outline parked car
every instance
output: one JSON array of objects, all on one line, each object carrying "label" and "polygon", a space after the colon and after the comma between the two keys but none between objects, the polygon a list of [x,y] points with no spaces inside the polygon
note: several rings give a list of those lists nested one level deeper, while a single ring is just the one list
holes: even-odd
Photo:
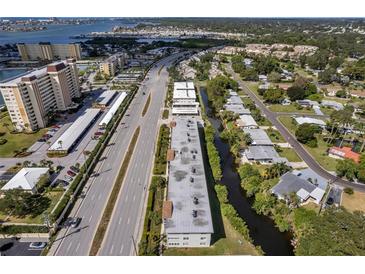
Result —
[{"label": "parked car", "polygon": [[71,176],[65,175],[64,177],[67,182],[71,182],[73,179]]},{"label": "parked car", "polygon": [[29,248],[40,249],[46,248],[44,247],[48,244],[45,242],[31,242],[29,246]]},{"label": "parked car", "polygon": [[70,170],[68,170],[67,173],[68,175],[73,177],[76,176],[76,173]]},{"label": "parked car", "polygon": [[70,170],[76,173],[78,173],[80,171],[79,168],[78,168],[74,166],[70,166]]},{"label": "parked car", "polygon": [[93,134],[97,136],[103,135],[103,132],[98,131]]},{"label": "parked car", "polygon": [[75,217],[71,222],[71,227],[75,228],[78,227],[79,223],[80,225],[81,219],[82,218],[76,217]]},{"label": "parked car", "polygon": [[39,140],[38,138],[38,142],[44,142],[48,141],[44,138],[40,138]]}]

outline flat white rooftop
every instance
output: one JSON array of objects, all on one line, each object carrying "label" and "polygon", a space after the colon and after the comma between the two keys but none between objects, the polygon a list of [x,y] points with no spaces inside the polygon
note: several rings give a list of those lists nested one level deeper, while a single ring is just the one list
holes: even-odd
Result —
[{"label": "flat white rooftop", "polygon": [[114,96],[116,92],[117,91],[111,90],[107,90],[103,92],[97,99],[98,100],[96,100],[99,105],[108,105],[111,100]]},{"label": "flat white rooftop", "polygon": [[122,91],[117,99],[108,111],[99,124],[99,126],[108,125],[109,121],[110,122],[114,115],[117,111],[120,106],[123,102],[127,95],[127,93]]},{"label": "flat white rooftop", "polygon": [[193,82],[175,82],[174,84],[173,99],[189,99],[196,100],[196,97],[195,90]]},{"label": "flat white rooftop", "polygon": [[85,110],[85,111],[67,130],[56,140],[48,150],[51,151],[69,151],[72,146],[77,142],[80,137],[95,119],[101,110],[96,108],[90,108]]},{"label": "flat white rooftop", "polygon": [[[185,233],[189,234],[200,233],[213,233],[213,227],[207,185],[201,147],[199,135],[197,119],[190,117],[179,117],[174,120],[176,122],[176,126],[172,128],[171,147],[175,152],[175,156],[173,160],[169,162],[169,176],[167,200],[172,201],[172,217],[165,219],[165,230],[167,234]],[[193,211],[196,211],[196,217],[193,216]]]}]

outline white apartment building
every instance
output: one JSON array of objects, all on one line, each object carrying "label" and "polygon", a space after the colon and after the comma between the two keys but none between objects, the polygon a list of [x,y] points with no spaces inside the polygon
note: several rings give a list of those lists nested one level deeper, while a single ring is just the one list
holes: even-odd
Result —
[{"label": "white apartment building", "polygon": [[56,62],[49,65],[14,78],[6,82],[0,83],[0,90],[3,96],[12,122],[19,131],[23,130],[32,131],[46,126],[48,122],[48,116],[50,112],[58,110],[62,111],[67,109],[73,103],[72,98],[81,96],[78,78],[78,71],[75,59],[69,59],[66,61]]},{"label": "white apartment building", "polygon": [[167,243],[167,247],[208,247],[211,243],[211,235],[214,234],[206,177],[198,129],[198,120],[194,117],[178,117],[172,123],[171,148],[168,153],[170,155],[169,159],[167,196],[163,206],[164,231],[166,235]]},{"label": "white apartment building", "polygon": [[194,84],[193,82],[175,82],[174,84],[173,97],[172,114],[175,115],[198,115],[199,113],[198,108],[199,104],[196,100],[196,96]]},{"label": "white apartment building", "polygon": [[80,44],[75,43],[65,44],[52,44],[48,42],[47,43],[31,44],[27,44],[21,43],[17,44],[18,51],[23,61],[38,60],[49,60],[49,61],[58,59],[59,60],[71,58],[75,58],[77,60],[81,60],[81,49]]}]

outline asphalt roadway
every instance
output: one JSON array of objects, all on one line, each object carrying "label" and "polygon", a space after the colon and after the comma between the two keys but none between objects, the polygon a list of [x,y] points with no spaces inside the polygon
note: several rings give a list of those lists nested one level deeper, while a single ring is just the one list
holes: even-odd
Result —
[{"label": "asphalt roadway", "polygon": [[256,106],[260,109],[262,113],[277,129],[285,139],[299,155],[306,164],[314,171],[321,176],[327,179],[332,183],[344,187],[350,187],[356,190],[360,191],[365,192],[365,184],[358,183],[352,182],[342,179],[331,173],[322,168],[321,166],[307,151],[286,128],[277,118],[278,114],[269,110],[261,100],[257,97],[255,93],[250,90],[240,78],[238,74],[234,73],[232,69],[231,65],[227,66],[228,72],[232,75],[234,80],[238,82],[239,85],[246,94],[255,102]]},{"label": "asphalt roadway", "polygon": [[[48,255],[65,256],[83,256],[88,255],[94,236],[116,178],[135,129],[140,126],[141,130],[125,179],[106,234],[99,255],[132,255],[133,246],[132,235],[138,242],[139,229],[143,222],[143,209],[145,202],[151,170],[155,143],[159,127],[158,120],[160,116],[168,80],[168,74],[165,67],[175,60],[180,54],[170,56],[160,61],[150,70],[117,128],[117,132],[113,136],[96,169],[100,176],[90,178],[85,187],[81,197],[69,216],[82,218],[81,222],[77,228],[66,227],[60,231]],[[151,100],[147,113],[143,118],[141,114],[150,93],[152,93]],[[162,65],[164,68],[160,72]]]}]

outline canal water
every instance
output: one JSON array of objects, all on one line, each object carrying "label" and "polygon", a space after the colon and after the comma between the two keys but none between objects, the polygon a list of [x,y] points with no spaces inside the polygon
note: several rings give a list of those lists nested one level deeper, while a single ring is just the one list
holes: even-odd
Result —
[{"label": "canal water", "polygon": [[222,128],[221,122],[211,114],[211,110],[208,104],[208,100],[206,92],[204,88],[200,88],[201,95],[209,120],[214,128],[216,129],[215,136],[215,144],[219,152],[221,159],[222,170],[223,176],[221,182],[222,184],[226,185],[229,193],[228,196],[229,201],[237,211],[240,216],[246,223],[250,231],[250,235],[253,240],[255,245],[260,245],[266,255],[275,256],[286,256],[293,255],[293,248],[290,243],[291,237],[290,233],[281,233],[276,227],[273,221],[269,217],[257,214],[252,208],[253,199],[247,198],[240,186],[240,178],[234,165],[234,159],[230,152],[229,145],[221,140],[219,136],[219,132]]}]

